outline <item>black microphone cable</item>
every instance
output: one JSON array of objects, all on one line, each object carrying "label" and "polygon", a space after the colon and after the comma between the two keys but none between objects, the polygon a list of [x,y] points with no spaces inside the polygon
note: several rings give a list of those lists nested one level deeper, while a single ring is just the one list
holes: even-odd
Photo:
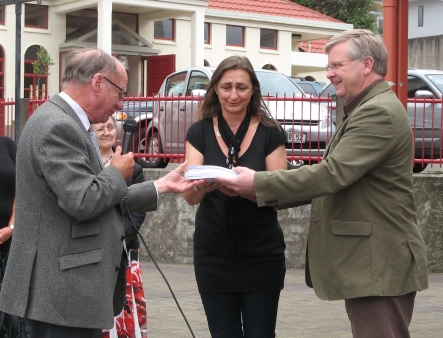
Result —
[{"label": "black microphone cable", "polygon": [[195,338],[195,336],[191,327],[173,291],[166,277],[155,260],[146,243],[136,226],[134,220],[133,220],[126,203],[126,200],[122,201],[127,211],[132,224],[136,231],[139,237],[143,243],[146,250],[150,258],[160,273],[169,289],[170,292],[179,310],[182,315],[193,338]]},{"label": "black microphone cable", "polygon": [[[142,236],[137,228],[128,208],[126,203],[126,199],[122,200],[130,219],[132,224],[145,247],[149,256],[166,283],[173,298],[187,325],[190,331],[193,338],[196,338],[189,323],[184,313],[181,308],[175,295],[168,281],[159,266],[155,260],[146,243]],[[122,154],[126,154],[130,149],[131,141],[133,134],[137,131],[138,127],[137,122],[133,119],[126,119],[123,125],[124,133],[124,137],[122,150]],[[125,214],[122,209],[123,218]]]}]

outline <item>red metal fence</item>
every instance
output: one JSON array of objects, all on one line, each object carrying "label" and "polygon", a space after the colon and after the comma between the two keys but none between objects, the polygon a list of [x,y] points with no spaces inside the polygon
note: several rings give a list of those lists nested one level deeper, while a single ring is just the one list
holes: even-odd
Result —
[{"label": "red metal fence", "polygon": [[8,136],[12,138],[14,138],[14,116],[15,108],[14,110],[15,102],[11,100],[13,99],[8,99],[4,100],[0,100],[0,136]]},{"label": "red metal fence", "polygon": [[[196,97],[156,97],[131,97],[125,98],[123,112],[119,112],[119,117],[124,114],[128,117],[133,118],[138,122],[139,128],[133,139],[132,149],[137,160],[146,168],[165,167],[169,161],[182,161],[185,156],[185,138],[187,129],[197,118],[196,114],[202,98]],[[309,164],[319,162],[327,145],[335,132],[335,104],[330,98],[310,97],[266,97],[264,100],[271,113],[285,129],[287,140],[286,148],[289,163],[296,166],[302,161]],[[443,162],[443,136],[442,131],[443,99],[408,99],[407,111],[414,137],[415,160],[414,161],[415,171],[419,172],[429,164],[442,166]],[[13,137],[14,104],[12,100],[0,101],[0,135],[5,135]],[[46,100],[29,100],[28,109],[28,117]],[[123,120],[118,119],[119,130],[117,144],[121,143]]]}]

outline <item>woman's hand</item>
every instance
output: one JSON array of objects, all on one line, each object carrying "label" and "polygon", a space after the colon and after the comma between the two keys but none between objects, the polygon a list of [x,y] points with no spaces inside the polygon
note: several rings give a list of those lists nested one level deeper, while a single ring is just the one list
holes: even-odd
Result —
[{"label": "woman's hand", "polygon": [[2,244],[4,243],[11,238],[13,234],[13,230],[9,227],[5,227],[5,228],[0,229],[0,244]]},{"label": "woman's hand", "polygon": [[195,189],[198,191],[202,191],[200,192],[207,193],[216,190],[220,185],[219,183],[215,182],[205,182],[206,183],[195,186],[199,189]]}]

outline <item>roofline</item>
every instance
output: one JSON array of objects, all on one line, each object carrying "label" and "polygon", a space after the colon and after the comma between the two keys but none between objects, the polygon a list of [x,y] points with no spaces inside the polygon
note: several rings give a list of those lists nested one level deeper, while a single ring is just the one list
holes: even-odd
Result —
[{"label": "roofline", "polygon": [[314,20],[310,20],[295,18],[273,15],[266,15],[247,12],[238,12],[222,10],[217,10],[206,8],[205,11],[205,17],[209,17],[229,19],[235,20],[250,21],[266,22],[295,27],[301,27],[309,29],[316,28],[324,30],[328,30],[339,33],[340,32],[353,29],[353,25],[340,22],[335,22]]}]

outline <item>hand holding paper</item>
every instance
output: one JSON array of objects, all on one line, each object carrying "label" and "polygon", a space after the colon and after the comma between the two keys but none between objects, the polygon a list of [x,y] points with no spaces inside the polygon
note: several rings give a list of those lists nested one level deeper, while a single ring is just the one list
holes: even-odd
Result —
[{"label": "hand holding paper", "polygon": [[245,167],[234,167],[233,169],[238,175],[229,177],[227,176],[217,176],[216,179],[218,183],[224,184],[228,188],[240,194],[240,195],[253,196],[255,197],[254,181],[254,177],[255,171]]}]

